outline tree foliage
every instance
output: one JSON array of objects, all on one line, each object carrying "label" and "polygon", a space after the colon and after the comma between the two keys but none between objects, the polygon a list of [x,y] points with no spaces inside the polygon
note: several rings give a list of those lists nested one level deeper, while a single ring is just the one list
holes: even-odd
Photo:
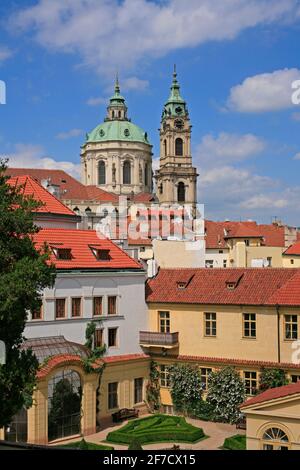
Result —
[{"label": "tree foliage", "polygon": [[0,395],[1,399],[0,416],[0,427],[8,425],[15,414],[24,406],[30,407],[38,362],[31,351],[22,350],[23,334],[28,311],[34,311],[40,308],[41,302],[41,294],[44,288],[53,285],[55,274],[54,267],[47,265],[48,254],[46,246],[41,254],[36,250],[32,241],[32,235],[39,230],[33,220],[33,213],[41,204],[24,195],[21,188],[7,184],[7,176],[5,176],[6,162],[0,160],[0,304],[0,340],[4,341],[7,351],[6,364],[0,367]]},{"label": "tree foliage", "polygon": [[240,414],[239,407],[245,399],[245,386],[238,372],[232,367],[226,367],[214,372],[212,372],[209,377],[209,384],[207,397],[207,401],[212,407],[214,420],[216,421],[232,423],[236,422]]},{"label": "tree foliage", "polygon": [[147,386],[146,394],[147,398],[147,401],[150,411],[155,412],[155,411],[159,411],[161,403],[160,400],[160,385],[159,380],[160,376],[159,372],[158,365],[155,361],[151,361],[150,366],[149,380]]},{"label": "tree foliage", "polygon": [[191,413],[198,405],[202,400],[202,393],[203,389],[200,371],[198,367],[194,367],[188,364],[177,364],[170,367],[171,387],[171,394],[174,407],[176,411],[187,413]]},{"label": "tree foliage", "polygon": [[284,370],[275,368],[269,369],[263,368],[261,371],[260,375],[259,384],[259,389],[261,392],[271,388],[274,388],[289,384],[288,383],[288,379],[287,378]]}]

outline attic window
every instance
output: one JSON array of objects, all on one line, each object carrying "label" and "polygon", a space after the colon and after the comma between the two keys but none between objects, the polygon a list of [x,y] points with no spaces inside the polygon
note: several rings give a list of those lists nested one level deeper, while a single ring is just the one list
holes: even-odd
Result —
[{"label": "attic window", "polygon": [[227,289],[232,290],[234,290],[236,288],[237,284],[233,282],[228,282],[226,283]]},{"label": "attic window", "polygon": [[61,179],[61,183],[67,183],[67,181],[65,179]]},{"label": "attic window", "polygon": [[70,248],[64,248],[56,247],[52,247],[52,250],[55,256],[58,260],[71,260],[72,258],[72,252]]},{"label": "attic window", "polygon": [[182,276],[181,279],[177,280],[177,287],[178,289],[183,290],[187,288],[194,276],[195,275],[191,275],[187,274]]},{"label": "attic window", "polygon": [[95,257],[98,261],[108,261],[111,259],[110,254],[110,250],[108,249],[103,249],[95,247],[90,247]]},{"label": "attic window", "polygon": [[182,281],[178,281],[180,282],[177,282],[177,285],[178,289],[182,290],[186,288],[187,286],[187,282]]},{"label": "attic window", "polygon": [[228,290],[233,290],[238,287],[239,284],[243,276],[244,275],[239,273],[235,273],[230,276],[229,277],[226,281],[226,286]]}]

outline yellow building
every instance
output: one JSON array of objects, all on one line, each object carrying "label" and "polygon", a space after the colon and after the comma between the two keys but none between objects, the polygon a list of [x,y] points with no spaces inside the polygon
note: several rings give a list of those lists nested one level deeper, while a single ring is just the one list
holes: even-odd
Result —
[{"label": "yellow building", "polygon": [[249,400],[241,406],[241,410],[246,415],[247,425],[247,450],[300,450],[300,382],[268,390]]},{"label": "yellow building", "polygon": [[149,332],[141,332],[140,339],[141,345],[159,364],[161,375],[161,399],[166,411],[171,411],[172,402],[169,385],[168,367],[177,362],[187,362],[199,365],[203,378],[203,385],[207,385],[208,376],[211,371],[227,365],[234,365],[244,379],[247,395],[251,396],[256,393],[259,382],[259,375],[262,367],[284,369],[292,381],[300,380],[300,363],[295,346],[299,337],[300,315],[300,273],[298,269],[161,269],[156,277],[147,283],[147,300],[149,311]]},{"label": "yellow building", "polygon": [[298,242],[293,245],[291,245],[288,249],[284,251],[283,256],[283,266],[286,267],[296,268],[300,268],[300,242]]}]

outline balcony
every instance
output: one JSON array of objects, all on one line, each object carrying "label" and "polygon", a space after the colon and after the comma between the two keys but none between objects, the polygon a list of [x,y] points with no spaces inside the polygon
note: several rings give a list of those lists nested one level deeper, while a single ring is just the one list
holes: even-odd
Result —
[{"label": "balcony", "polygon": [[171,333],[150,332],[140,331],[140,345],[147,348],[152,347],[159,347],[167,349],[175,348],[179,346],[179,332]]}]

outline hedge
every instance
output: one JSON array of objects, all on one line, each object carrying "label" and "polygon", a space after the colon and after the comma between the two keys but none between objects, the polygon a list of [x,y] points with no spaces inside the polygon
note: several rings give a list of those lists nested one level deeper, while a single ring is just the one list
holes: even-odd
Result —
[{"label": "hedge", "polygon": [[246,436],[244,435],[236,435],[225,439],[223,446],[224,449],[231,450],[246,450]]},{"label": "hedge", "polygon": [[116,431],[113,431],[108,434],[106,439],[107,441],[122,444],[130,444],[133,438],[138,439],[141,444],[160,442],[195,442],[206,436],[201,428],[197,428],[187,423],[183,417],[175,417],[160,415],[155,416],[151,416],[143,419],[131,421],[122,428]]}]

